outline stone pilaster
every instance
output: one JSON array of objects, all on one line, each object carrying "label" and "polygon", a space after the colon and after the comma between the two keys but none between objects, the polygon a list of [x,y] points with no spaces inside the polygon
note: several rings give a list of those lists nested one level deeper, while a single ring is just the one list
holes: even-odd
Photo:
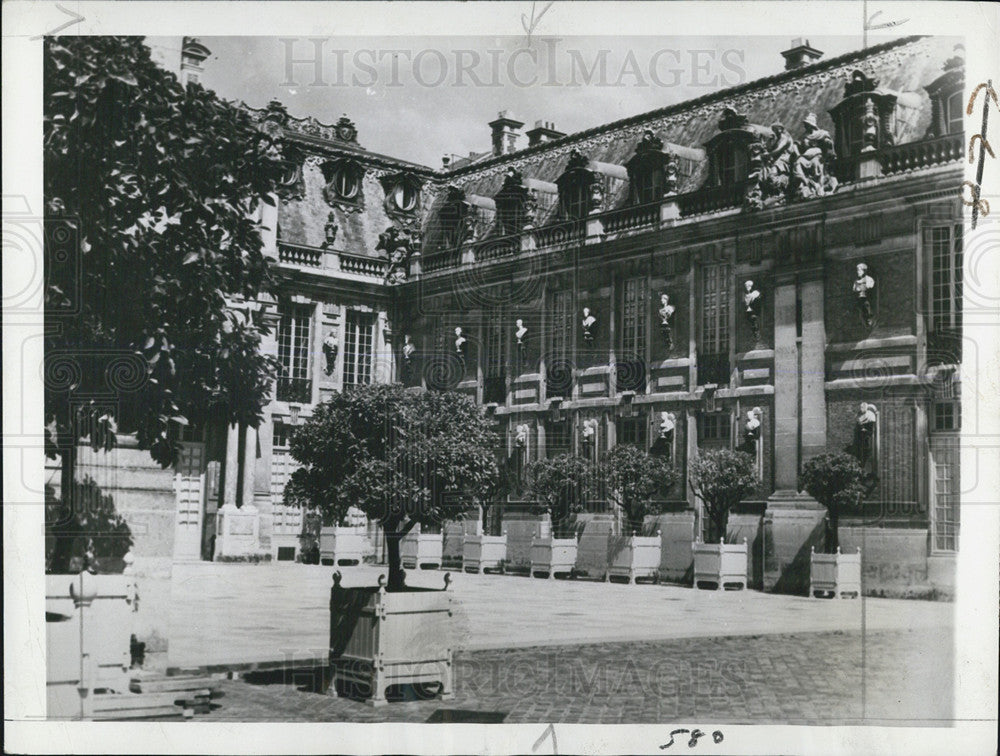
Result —
[{"label": "stone pilaster", "polygon": [[[823,509],[814,499],[798,491],[798,477],[803,459],[823,451],[826,444],[825,373],[825,329],[823,321],[823,295],[822,280],[811,279],[800,283],[788,276],[777,281],[774,299],[775,344],[774,359],[775,412],[774,445],[775,492],[768,499],[764,525],[764,589],[789,593],[802,593],[808,590],[810,549],[822,534]],[[801,340],[797,332],[797,301],[801,301]]]}]

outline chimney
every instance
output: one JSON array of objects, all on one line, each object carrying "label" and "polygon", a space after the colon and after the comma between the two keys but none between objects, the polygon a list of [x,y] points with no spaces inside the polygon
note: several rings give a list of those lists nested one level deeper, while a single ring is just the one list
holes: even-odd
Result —
[{"label": "chimney", "polygon": [[200,39],[195,37],[184,37],[182,41],[180,75],[181,80],[184,85],[200,81],[200,76],[204,70],[204,62],[211,55],[211,51],[201,43]]},{"label": "chimney", "polygon": [[519,129],[525,124],[512,118],[510,111],[504,110],[498,113],[498,118],[488,124],[492,133],[492,147],[494,156],[509,154],[517,151],[516,142],[520,135]]},{"label": "chimney", "polygon": [[791,48],[781,53],[785,60],[785,70],[793,70],[812,63],[822,58],[823,52],[810,46],[809,39],[796,38],[791,41]]},{"label": "chimney", "polygon": [[541,143],[554,140],[565,136],[566,133],[555,130],[555,123],[537,120],[534,128],[526,132],[529,140],[528,146],[531,147]]}]

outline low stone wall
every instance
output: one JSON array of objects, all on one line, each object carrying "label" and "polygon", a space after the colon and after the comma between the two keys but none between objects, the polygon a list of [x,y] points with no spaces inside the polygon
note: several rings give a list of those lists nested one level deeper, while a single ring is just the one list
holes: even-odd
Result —
[{"label": "low stone wall", "polygon": [[607,514],[580,514],[577,519],[578,548],[576,565],[575,569],[580,574],[592,578],[603,579],[607,571],[608,563],[608,540],[613,531],[615,524],[614,516]]},{"label": "low stone wall", "polygon": [[651,524],[661,531],[661,559],[659,572],[662,581],[691,585],[693,573],[693,558],[692,545],[695,535],[695,516],[692,510],[666,513],[647,518],[647,524]]},{"label": "low stone wall", "polygon": [[531,541],[543,531],[548,532],[548,522],[541,516],[525,512],[508,511],[503,514],[502,526],[507,534],[507,556],[506,571],[529,573],[531,561]]},{"label": "low stone wall", "polygon": [[854,553],[859,547],[862,551],[862,589],[865,595],[874,596],[928,598],[953,598],[955,585],[954,559],[928,557],[928,532],[923,529],[885,528],[842,525],[839,532],[839,540],[842,552]]}]

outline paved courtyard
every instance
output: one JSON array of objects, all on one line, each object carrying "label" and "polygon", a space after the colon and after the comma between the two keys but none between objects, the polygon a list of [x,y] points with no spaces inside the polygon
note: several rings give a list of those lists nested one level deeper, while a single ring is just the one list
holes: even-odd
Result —
[{"label": "paved courtyard", "polygon": [[519,723],[679,723],[704,722],[742,724],[772,723],[828,725],[860,724],[946,726],[952,711],[952,662],[948,653],[952,635],[941,628],[870,633],[817,633],[620,643],[461,652],[455,660],[456,695],[454,700],[404,700],[376,709],[362,702],[323,695],[323,682],[304,672],[249,675],[243,680],[225,681],[214,711],[196,717],[196,721],[381,722],[469,721]]},{"label": "paved courtyard", "polygon": [[[579,580],[547,580],[514,576],[464,574],[452,571],[452,588],[459,603],[457,648],[468,650],[505,649],[538,646],[837,631],[859,633],[883,630],[952,628],[954,604],[890,599],[828,601],[750,591],[715,592],[668,585],[630,585]],[[236,667],[287,660],[304,662],[327,653],[329,626],[329,598],[334,568],[299,564],[254,565],[197,563],[173,566],[168,665],[175,668]],[[364,566],[341,568],[344,586],[373,585],[385,568]],[[411,585],[443,587],[443,571],[409,572]]]},{"label": "paved courtyard", "polygon": [[[196,721],[439,721],[608,723],[705,721],[725,723],[894,724],[945,724],[952,715],[953,604],[881,599],[822,601],[749,591],[718,593],[664,585],[630,585],[455,574],[452,588],[461,604],[454,701],[420,700],[406,687],[398,692],[405,699],[380,708],[326,694],[329,685],[313,662],[326,656],[331,568],[290,564],[265,566],[195,564],[174,566],[169,665],[183,669],[243,669],[242,678],[224,681],[214,709]],[[345,585],[372,584],[383,570],[367,566],[341,569]],[[442,571],[411,573],[412,585],[443,586]],[[286,669],[266,672],[248,670],[282,661]]]}]

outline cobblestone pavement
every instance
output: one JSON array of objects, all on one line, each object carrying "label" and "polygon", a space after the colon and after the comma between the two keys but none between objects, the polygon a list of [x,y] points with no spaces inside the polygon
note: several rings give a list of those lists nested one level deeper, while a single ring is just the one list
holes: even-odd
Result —
[{"label": "cobblestone pavement", "polygon": [[684,639],[458,652],[455,662],[456,694],[454,700],[411,700],[398,701],[377,709],[359,701],[324,695],[324,684],[305,672],[290,679],[260,675],[224,682],[214,711],[195,717],[195,721],[368,722],[393,721],[419,722],[442,721],[442,709],[479,713],[483,721],[514,723],[684,723],[692,720],[736,724],[774,723],[828,725],[861,724],[946,726],[952,712],[952,632],[944,627],[869,632],[836,632]]}]

